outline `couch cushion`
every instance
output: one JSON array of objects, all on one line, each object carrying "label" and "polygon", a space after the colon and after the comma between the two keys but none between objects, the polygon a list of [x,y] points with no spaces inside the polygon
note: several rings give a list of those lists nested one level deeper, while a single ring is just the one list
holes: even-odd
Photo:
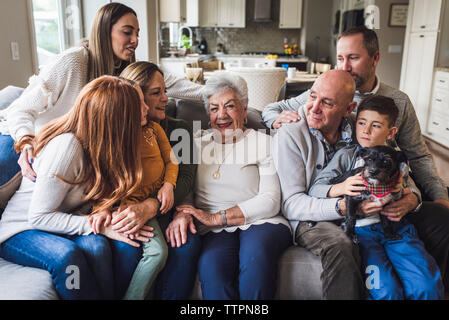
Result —
[{"label": "couch cushion", "polygon": [[[316,256],[306,249],[298,246],[290,246],[283,254],[279,262],[277,291],[275,295],[275,299],[286,300],[318,300],[322,299],[322,290],[320,277],[322,272],[322,266],[320,258]],[[193,300],[198,300],[202,298],[201,285],[197,276],[191,298]]]},{"label": "couch cushion", "polygon": [[0,110],[1,110],[7,107],[15,100],[21,95],[24,90],[23,88],[12,86],[8,86],[1,90],[0,91]]},{"label": "couch cushion", "polygon": [[41,269],[26,267],[12,263],[0,258],[0,300],[51,300],[58,299],[58,296],[54,288],[50,274],[46,271]]},{"label": "couch cushion", "polygon": [[317,256],[313,254],[308,250],[302,247],[296,246],[290,246],[284,253],[280,261],[279,268],[278,287],[276,295],[276,299],[289,300],[317,300],[322,299],[322,289],[320,277],[322,272],[322,268],[321,259]]},{"label": "couch cushion", "polygon": [[[195,133],[195,131],[200,128],[204,130],[208,129],[209,118],[206,112],[204,105],[202,101],[198,101],[181,99],[176,100],[177,105],[176,114],[176,118],[185,120],[193,129]],[[197,124],[196,126],[193,125],[193,121],[200,121],[200,125]]]}]

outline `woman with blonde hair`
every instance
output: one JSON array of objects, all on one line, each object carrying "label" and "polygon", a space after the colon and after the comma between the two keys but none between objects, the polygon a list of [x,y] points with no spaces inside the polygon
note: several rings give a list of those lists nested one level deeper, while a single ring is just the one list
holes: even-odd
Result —
[{"label": "woman with blonde hair", "polygon": [[[7,108],[0,112],[0,165],[2,169],[0,173],[0,203],[5,202],[13,191],[6,188],[13,179],[20,179],[19,171],[31,180],[35,180],[36,174],[32,165],[34,150],[34,137],[49,121],[67,113],[72,106],[82,87],[91,80],[103,75],[119,75],[124,68],[135,60],[135,51],[138,45],[139,25],[136,12],[125,5],[118,3],[110,3],[100,8],[92,24],[89,40],[84,42],[82,46],[69,49],[55,57],[52,62],[42,68],[39,74],[31,77],[28,86],[21,95]],[[173,96],[189,96],[200,99],[198,85],[171,75],[167,77],[167,84]]]},{"label": "woman with blonde hair", "polygon": [[[149,108],[148,113],[149,125],[154,128],[154,136],[157,138],[161,136],[169,137],[174,133],[179,139],[169,140],[172,148],[179,143],[186,147],[185,151],[181,148],[177,153],[179,166],[179,173],[175,182],[174,196],[172,206],[180,204],[191,190],[195,176],[197,166],[192,162],[193,150],[193,136],[191,127],[183,120],[166,117],[166,107],[168,100],[164,78],[164,73],[153,63],[141,61],[133,63],[124,69],[120,76],[135,82],[142,90],[145,102]],[[154,237],[150,242],[144,245],[143,256],[134,274],[126,295],[130,299],[142,299],[147,298],[148,291],[153,284],[158,274],[164,266],[167,258],[167,246],[163,233],[171,219],[171,211],[168,215],[164,201],[159,211],[156,206],[151,210],[132,210],[124,211],[116,216],[113,221],[118,226],[123,223],[125,233],[126,227],[124,224],[134,212],[140,217],[140,223],[144,223],[145,219],[152,221]],[[161,279],[156,287],[155,297],[164,299],[177,298],[173,294],[186,291],[184,287],[189,291],[191,285],[179,282],[178,290],[172,294],[171,290],[160,289],[161,285],[165,287],[165,281]],[[174,244],[169,250],[168,258],[170,261],[174,251],[186,252],[192,250],[199,251],[199,239],[190,233],[189,243],[178,249]],[[182,255],[186,258],[183,272],[195,275],[196,269],[187,259],[196,255],[191,253]],[[168,273],[168,277],[174,277],[174,283],[179,275]],[[157,198],[157,192],[148,199]],[[141,227],[137,223],[136,228]]]},{"label": "woman with blonde hair", "polygon": [[93,235],[88,215],[91,202],[97,203],[98,212],[133,193],[142,180],[142,169],[139,142],[142,118],[146,116],[137,91],[132,83],[127,80],[109,76],[103,76],[87,84],[81,91],[71,111],[65,115],[52,121],[43,128],[36,138],[34,167],[37,174],[35,183],[23,177],[20,187],[8,203],[0,223],[0,257],[17,264],[44,269],[51,274],[55,288],[61,299],[111,299],[123,297],[142,252],[138,241],[147,241],[151,236],[151,228],[144,226],[139,229],[134,240],[114,231],[111,226],[101,228],[99,235]]}]

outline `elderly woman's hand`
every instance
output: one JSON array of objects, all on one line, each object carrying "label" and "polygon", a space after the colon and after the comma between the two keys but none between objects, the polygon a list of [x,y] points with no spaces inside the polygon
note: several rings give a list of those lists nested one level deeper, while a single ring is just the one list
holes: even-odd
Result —
[{"label": "elderly woman's hand", "polygon": [[134,234],[143,227],[146,222],[150,219],[156,216],[158,208],[158,200],[150,198],[140,203],[128,205],[120,210],[113,212],[112,215],[113,218],[111,222],[113,230],[126,235]]},{"label": "elderly woman's hand", "polygon": [[166,236],[167,242],[171,244],[171,247],[180,247],[187,242],[187,228],[189,228],[191,233],[194,234],[197,232],[191,215],[185,213],[179,212],[174,214],[174,218],[168,226],[166,230]]},{"label": "elderly woman's hand", "polygon": [[199,221],[203,224],[207,226],[220,226],[222,223],[222,219],[220,215],[218,214],[212,214],[205,212],[190,205],[181,205],[177,207],[176,208],[176,209],[178,213],[182,213],[189,214],[193,216]]}]

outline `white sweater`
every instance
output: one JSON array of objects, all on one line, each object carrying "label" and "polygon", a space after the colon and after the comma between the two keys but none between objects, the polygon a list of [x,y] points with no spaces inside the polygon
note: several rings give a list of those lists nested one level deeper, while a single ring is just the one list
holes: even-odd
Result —
[{"label": "white sweater", "polygon": [[[238,228],[244,230],[251,226],[265,223],[284,224],[290,229],[289,224],[285,218],[279,214],[281,197],[279,181],[271,155],[270,146],[272,140],[270,136],[248,128],[244,134],[243,138],[233,144],[223,144],[214,142],[212,132],[196,139],[197,149],[200,154],[194,189],[194,206],[210,213],[215,213],[238,205],[245,217],[245,223],[240,226],[227,227],[223,229],[231,233]],[[207,227],[201,224],[198,231],[203,234],[209,231],[218,232],[222,231],[223,227]],[[222,162],[219,180],[212,177]]]},{"label": "white sweater", "polygon": [[88,213],[86,204],[81,200],[85,197],[83,185],[74,185],[66,183],[57,178],[56,175],[70,181],[74,181],[78,178],[83,166],[83,151],[80,143],[73,134],[63,134],[52,139],[44,148],[35,160],[33,167],[37,174],[37,178],[35,184],[27,178],[23,178],[20,187],[10,200],[7,205],[0,221],[0,243],[25,230],[37,229],[49,232],[73,235],[86,235],[93,231],[85,215],[70,214],[76,212]]},{"label": "white sweater", "polygon": [[[59,55],[50,63],[44,67],[38,75],[33,75],[29,80],[29,85],[18,99],[15,100],[9,107],[4,110],[0,111],[0,133],[11,135],[16,142],[24,135],[36,135],[42,127],[50,121],[67,113],[72,107],[79,93],[87,81],[88,57],[88,51],[83,47],[78,47],[67,50]],[[185,79],[179,78],[173,75],[165,73],[165,81],[169,97],[193,99],[197,100],[201,99],[201,86],[193,83]]]}]

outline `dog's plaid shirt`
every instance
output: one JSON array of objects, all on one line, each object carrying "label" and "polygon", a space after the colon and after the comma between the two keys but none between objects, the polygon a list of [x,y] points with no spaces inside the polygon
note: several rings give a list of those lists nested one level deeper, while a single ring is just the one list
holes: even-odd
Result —
[{"label": "dog's plaid shirt", "polygon": [[345,118],[343,118],[340,128],[341,136],[342,138],[333,145],[331,145],[327,142],[322,134],[319,130],[309,127],[309,131],[322,142],[325,150],[325,162],[323,166],[324,167],[328,166],[327,165],[338,150],[351,144],[353,140],[352,139],[352,131],[353,133],[352,127],[349,121]]},{"label": "dog's plaid shirt", "polygon": [[399,177],[399,173],[398,176],[394,179],[388,184],[387,185],[379,184],[372,184],[368,182],[362,177],[363,182],[365,187],[367,191],[373,195],[378,198],[381,198],[391,193],[394,188],[398,182]]}]

